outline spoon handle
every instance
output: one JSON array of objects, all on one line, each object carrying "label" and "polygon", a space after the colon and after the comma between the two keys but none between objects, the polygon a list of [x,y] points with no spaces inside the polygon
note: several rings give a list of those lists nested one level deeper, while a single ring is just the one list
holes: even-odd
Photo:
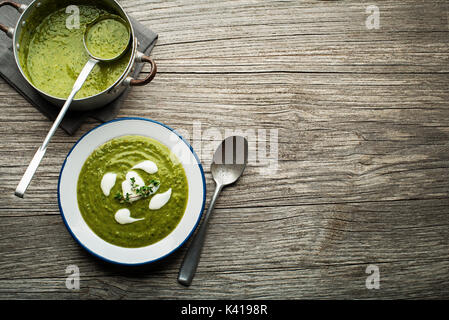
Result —
[{"label": "spoon handle", "polygon": [[215,191],[205,216],[203,221],[191,243],[189,248],[185,256],[179,272],[178,278],[178,282],[188,287],[191,283],[195,274],[199,261],[202,249],[205,239],[208,222],[215,205],[217,199],[223,187],[222,185],[217,184]]},{"label": "spoon handle", "polygon": [[21,179],[16,189],[15,194],[18,197],[23,198],[26,191],[46,152],[47,147],[52,137],[56,131],[64,117],[75,96],[82,87],[87,78],[92,70],[98,62],[98,61],[94,59],[90,59],[86,64],[81,72],[78,77],[74,85],[71,93],[67,99],[64,105],[61,109],[56,119],[48,133],[43,143],[34,156],[27,169],[25,173]]}]

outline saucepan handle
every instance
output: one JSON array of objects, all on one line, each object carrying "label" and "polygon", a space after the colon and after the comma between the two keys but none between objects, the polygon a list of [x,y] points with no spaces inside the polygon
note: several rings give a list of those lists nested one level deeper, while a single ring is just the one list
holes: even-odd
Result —
[{"label": "saucepan handle", "polygon": [[[20,13],[22,13],[27,7],[28,6],[24,5],[11,1],[4,1],[0,2],[0,7],[6,6],[10,6],[14,8]],[[0,30],[7,34],[8,37],[12,38],[14,33],[14,28],[8,27],[2,24],[0,24]]]},{"label": "saucepan handle", "polygon": [[149,63],[151,67],[150,74],[149,72],[148,76],[143,79],[134,79],[130,78],[128,82],[130,86],[142,86],[146,85],[151,82],[154,78],[157,72],[157,67],[155,62],[149,57],[141,53],[138,53],[136,58],[136,62],[140,62]]}]

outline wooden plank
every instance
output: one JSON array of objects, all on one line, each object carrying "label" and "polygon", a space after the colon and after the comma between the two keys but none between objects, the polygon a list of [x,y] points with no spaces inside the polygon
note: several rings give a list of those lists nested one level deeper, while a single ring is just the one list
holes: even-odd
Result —
[{"label": "wooden plank", "polygon": [[[445,292],[447,281],[448,252],[441,254],[447,246],[440,238],[449,236],[447,226],[428,219],[429,213],[447,206],[447,200],[433,201],[398,202],[387,205],[375,203],[369,205],[307,206],[295,207],[285,214],[285,208],[281,207],[282,216],[274,216],[272,207],[241,209],[218,209],[213,219],[202,259],[194,285],[183,297],[223,298],[233,296],[249,298],[294,298],[293,294],[299,294],[295,286],[301,284],[314,287],[313,292],[305,294],[315,294],[333,284],[337,291],[328,293],[330,297],[384,297],[434,297]],[[25,284],[41,283],[38,287],[24,293],[32,296],[34,289],[45,297],[43,282],[56,286],[56,292],[63,291],[65,282],[65,267],[70,264],[76,264],[80,267],[82,292],[90,298],[95,297],[90,291],[102,277],[103,297],[114,298],[108,290],[109,286],[124,288],[121,298],[139,298],[136,292],[148,290],[146,298],[163,298],[168,290],[180,291],[181,287],[175,284],[175,276],[185,248],[171,256],[165,261],[152,266],[128,269],[109,265],[92,258],[78,246],[64,230],[64,225],[58,216],[9,218],[2,226],[1,251],[7,252],[1,266],[9,270],[7,277],[0,280],[2,293],[14,295],[13,287],[20,291]],[[382,283],[387,291],[375,295],[364,287],[365,269],[369,264],[376,264],[381,269]],[[255,287],[255,291],[239,292],[237,284],[241,281]],[[432,283],[430,290],[425,292],[417,290],[423,279]],[[217,289],[225,283],[231,288],[224,292]],[[342,286],[344,273],[351,282]],[[410,213],[416,218],[404,224]],[[412,232],[415,240],[412,244],[408,237]],[[45,260],[35,259],[42,255],[46,256]],[[432,275],[425,268],[432,266]],[[64,296],[74,295],[66,290]],[[213,283],[217,286],[209,287],[208,283]]]}]

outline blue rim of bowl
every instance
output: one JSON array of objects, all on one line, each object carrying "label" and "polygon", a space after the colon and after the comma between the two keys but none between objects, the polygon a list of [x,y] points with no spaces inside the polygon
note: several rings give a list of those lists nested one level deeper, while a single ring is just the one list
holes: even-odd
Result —
[{"label": "blue rim of bowl", "polygon": [[[64,223],[67,229],[71,235],[78,243],[82,247],[92,255],[104,261],[119,265],[128,266],[138,266],[153,263],[165,258],[180,248],[192,235],[196,229],[200,221],[204,211],[206,196],[206,182],[203,168],[197,155],[190,144],[180,135],[173,129],[166,125],[157,121],[150,119],[139,117],[124,117],[122,118],[118,118],[104,123],[90,130],[86,133],[76,142],[67,155],[64,161],[59,175],[57,192],[59,209]],[[124,121],[127,120],[140,120],[154,123],[168,129],[177,135],[189,148],[196,160],[200,170],[203,183],[203,201],[200,214],[193,228],[181,244],[166,254],[156,259],[138,263],[124,263],[108,259],[92,251],[75,236],[68,224],[61,206],[60,193],[60,188],[61,176],[68,158],[74,149],[88,134],[101,127],[114,122]]]}]

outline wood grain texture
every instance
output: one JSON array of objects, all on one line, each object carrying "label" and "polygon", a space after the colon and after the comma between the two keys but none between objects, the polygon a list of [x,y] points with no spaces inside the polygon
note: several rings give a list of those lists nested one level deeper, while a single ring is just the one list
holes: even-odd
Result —
[{"label": "wood grain texture", "polygon": [[[223,138],[234,130],[268,130],[278,130],[278,173],[268,176],[262,174],[268,166],[254,161],[239,182],[224,191],[217,203],[196,277],[190,289],[177,285],[176,278],[185,247],[157,264],[136,268],[123,268],[98,261],[78,246],[68,233],[60,217],[56,197],[57,180],[63,160],[75,141],[98,123],[89,120],[73,138],[58,130],[25,200],[15,199],[13,192],[28,163],[50,126],[50,122],[0,79],[0,218],[0,298],[135,299],[260,298],[283,299],[318,298],[449,298],[449,43],[448,2],[443,0],[377,0],[381,21],[379,30],[367,30],[365,24],[367,3],[360,1],[211,1],[178,0],[174,1],[120,0],[126,11],[160,35],[152,56],[158,64],[159,73],[150,87],[134,88],[119,116],[140,116],[154,119],[190,134],[189,141],[200,151],[206,172],[209,199],[214,188],[209,170],[210,156],[219,139],[210,134],[215,129]],[[81,291],[67,291],[65,268],[71,264],[79,265],[81,275]],[[365,289],[366,267],[371,264],[379,266],[381,278],[379,291]],[[202,137],[193,136],[193,127],[201,122]]]}]

